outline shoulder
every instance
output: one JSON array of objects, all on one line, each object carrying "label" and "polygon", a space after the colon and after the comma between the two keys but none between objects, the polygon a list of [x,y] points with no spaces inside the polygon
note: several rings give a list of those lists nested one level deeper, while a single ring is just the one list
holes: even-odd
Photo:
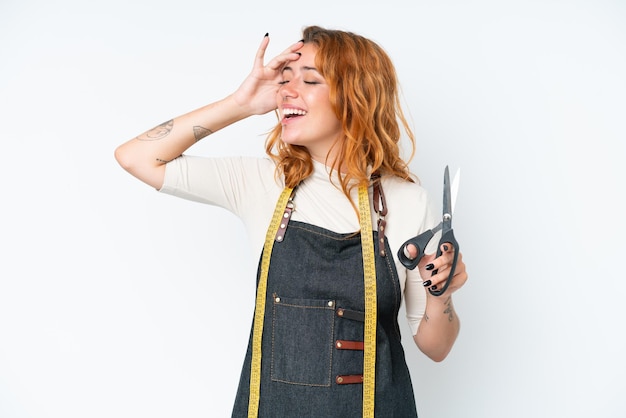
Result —
[{"label": "shoulder", "polygon": [[431,197],[427,190],[423,186],[416,182],[409,181],[396,177],[387,176],[382,178],[382,187],[387,209],[387,226],[390,238],[390,243],[397,245],[409,238],[433,226],[435,222],[434,209]]},{"label": "shoulder", "polygon": [[412,182],[395,176],[385,176],[381,178],[382,189],[388,205],[402,204],[403,206],[420,207],[424,207],[429,205],[430,199],[429,194],[425,188],[416,181]]}]

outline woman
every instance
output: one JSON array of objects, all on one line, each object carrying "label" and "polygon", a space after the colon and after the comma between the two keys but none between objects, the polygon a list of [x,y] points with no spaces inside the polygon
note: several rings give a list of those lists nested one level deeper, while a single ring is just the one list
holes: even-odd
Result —
[{"label": "woman", "polygon": [[[226,208],[242,219],[260,256],[255,318],[232,416],[318,417],[367,415],[408,417],[417,416],[413,391],[400,339],[397,315],[403,296],[414,342],[431,360],[442,361],[453,347],[460,325],[450,297],[468,278],[461,254],[452,281],[442,297],[432,296],[425,288],[437,289],[447,278],[454,250],[446,245],[440,258],[428,253],[414,270],[407,270],[394,255],[405,241],[435,224],[425,192],[412,178],[406,162],[401,159],[398,144],[402,125],[414,147],[414,138],[400,108],[395,70],[387,54],[374,42],[353,33],[315,27],[304,28],[303,39],[264,65],[264,55],[270,39],[266,34],[256,55],[252,71],[235,92],[223,99],[159,125],[118,147],[115,154],[120,165],[134,176],[162,192]],[[197,141],[239,120],[276,110],[279,121],[265,142],[268,158],[207,158],[182,155]],[[417,256],[415,246],[402,249],[411,257]]]}]

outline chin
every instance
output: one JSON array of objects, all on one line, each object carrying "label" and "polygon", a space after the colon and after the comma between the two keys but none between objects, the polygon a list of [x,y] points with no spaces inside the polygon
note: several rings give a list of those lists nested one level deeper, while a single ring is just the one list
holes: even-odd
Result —
[{"label": "chin", "polygon": [[303,145],[302,141],[299,140],[291,135],[284,135],[284,133],[281,137],[282,142],[286,144],[297,146],[303,146]]}]

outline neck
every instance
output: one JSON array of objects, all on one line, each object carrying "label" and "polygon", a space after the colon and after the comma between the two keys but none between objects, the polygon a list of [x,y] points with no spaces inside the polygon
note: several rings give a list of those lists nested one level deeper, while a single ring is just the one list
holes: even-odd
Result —
[{"label": "neck", "polygon": [[335,153],[333,148],[329,151],[320,153],[314,153],[309,148],[309,153],[313,160],[326,166],[331,169],[338,170],[342,173],[348,172],[347,171],[344,164],[335,165],[335,163],[337,160],[336,151]]}]

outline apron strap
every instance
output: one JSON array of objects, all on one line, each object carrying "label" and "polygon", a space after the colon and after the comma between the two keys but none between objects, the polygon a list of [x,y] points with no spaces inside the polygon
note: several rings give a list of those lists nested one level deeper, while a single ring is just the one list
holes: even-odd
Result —
[{"label": "apron strap", "polygon": [[377,224],[378,226],[379,252],[381,257],[385,257],[386,253],[384,244],[386,223],[385,217],[387,214],[387,207],[384,193],[383,192],[380,175],[377,173],[372,174],[373,186],[373,203],[374,209],[378,216]]},{"label": "apron strap", "polygon": [[[282,219],[278,228],[276,232],[275,239],[276,242],[282,242],[290,219],[293,211],[295,210],[295,205],[293,201],[295,193],[295,189],[293,189],[284,208]],[[278,208],[275,209],[278,210]]]}]

